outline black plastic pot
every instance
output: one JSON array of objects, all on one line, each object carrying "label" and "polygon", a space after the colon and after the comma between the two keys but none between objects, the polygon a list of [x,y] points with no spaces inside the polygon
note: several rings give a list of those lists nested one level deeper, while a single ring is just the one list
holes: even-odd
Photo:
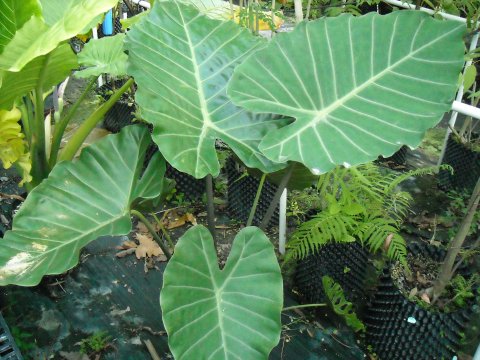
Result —
[{"label": "black plastic pot", "polygon": [[[226,160],[226,169],[228,185],[227,199],[229,212],[232,217],[243,222],[247,222],[256,195],[260,180],[241,170],[242,166],[237,163],[234,158],[231,157]],[[268,209],[278,187],[265,180],[262,190],[252,224],[259,225]],[[269,223],[269,227],[278,224],[279,215],[278,205]]]},{"label": "black plastic pot", "polygon": [[0,314],[0,360],[22,360],[23,358],[18,348],[15,343],[15,342],[1,313]]},{"label": "black plastic pot", "polygon": [[[400,360],[410,359],[420,360],[443,359],[452,359],[460,345],[461,335],[466,328],[469,320],[474,311],[474,306],[450,313],[443,313],[423,308],[416,303],[409,300],[398,290],[391,277],[388,266],[383,271],[377,290],[367,310],[364,322],[366,326],[366,343],[372,346],[374,353],[382,360]],[[409,250],[414,253],[420,253],[425,256],[429,256],[438,261],[444,258],[445,253],[437,248],[418,244],[414,244]]]},{"label": "black plastic pot", "polygon": [[351,243],[335,243],[327,244],[319,248],[317,252],[308,256],[304,259],[298,261],[295,274],[294,283],[295,290],[301,295],[302,299],[305,303],[320,303],[325,301],[326,299],[322,283],[322,277],[327,275],[333,278],[342,288],[347,299],[355,304],[363,303],[367,296],[365,288],[365,284],[367,269],[368,251],[362,247],[360,243],[355,242]]},{"label": "black plastic pot", "polygon": [[396,152],[391,156],[387,158],[380,157],[381,161],[389,162],[393,162],[396,165],[405,165],[406,163],[408,151],[408,147],[404,145]]},{"label": "black plastic pot", "polygon": [[480,152],[473,151],[472,149],[457,141],[455,139],[451,134],[448,140],[442,164],[449,164],[454,170],[453,174],[446,170],[439,171],[439,183],[440,187],[446,190],[453,188],[472,190],[480,176]]}]

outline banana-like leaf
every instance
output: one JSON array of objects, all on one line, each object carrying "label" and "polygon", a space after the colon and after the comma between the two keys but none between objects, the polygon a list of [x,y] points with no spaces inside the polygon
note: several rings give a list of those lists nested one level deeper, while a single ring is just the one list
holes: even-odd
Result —
[{"label": "banana-like leaf", "polygon": [[20,1],[16,0],[3,0],[0,4],[0,24],[2,24],[0,31],[0,54],[2,53],[4,48],[11,40],[14,36],[17,30],[21,28],[32,16],[41,16],[41,7],[37,0],[24,0]]},{"label": "banana-like leaf", "polygon": [[158,2],[147,15],[127,33],[126,48],[129,52],[128,73],[133,75],[138,86],[136,101],[139,105],[142,118],[154,125],[153,138],[169,163],[176,168],[197,178],[202,178],[208,174],[219,175],[219,164],[215,148],[215,140],[220,139],[227,143],[246,165],[267,172],[278,170],[285,165],[269,162],[258,150],[258,143],[266,134],[285,124],[284,120],[275,120],[269,115],[253,114],[233,105],[226,95],[226,85],[236,65],[265,42],[229,21],[212,20],[200,14],[198,10],[181,2]]},{"label": "banana-like leaf", "polygon": [[77,59],[69,44],[64,43],[58,47],[49,54],[42,56],[36,58],[29,63],[19,72],[4,72],[2,77],[3,81],[0,90],[0,109],[11,109],[16,99],[24,95],[35,88],[40,85],[45,91],[62,81],[70,74],[71,70],[78,66]]},{"label": "banana-like leaf", "polygon": [[94,18],[112,8],[119,0],[84,0],[82,1],[71,1],[63,5],[63,16],[47,17],[52,23],[46,23],[42,17],[36,16],[31,17],[14,35],[10,42],[5,46],[0,57],[0,69],[10,71],[19,71],[28,63],[37,57],[47,54],[53,50],[63,41],[75,36],[83,30]]},{"label": "banana-like leaf", "polygon": [[123,43],[125,38],[125,34],[121,33],[114,36],[105,37],[97,40],[90,40],[84,47],[78,56],[78,60],[80,64],[89,67],[74,74],[80,78],[84,78],[92,76],[98,76],[107,73],[113,76],[122,76],[126,74],[126,66],[128,57],[123,48]]},{"label": "banana-like leaf", "polygon": [[462,38],[466,27],[456,22],[441,21],[417,11],[398,11],[385,16],[372,13],[359,17],[348,15],[300,23],[293,32],[277,35],[267,47],[255,53],[236,69],[227,92],[236,104],[252,111],[269,112],[295,117],[295,122],[267,135],[260,144],[260,150],[270,159],[277,162],[292,160],[301,162],[317,174],[327,172],[338,164],[353,165],[373,160],[379,155],[389,156],[404,144],[414,147],[419,144],[426,130],[435,125],[450,108],[455,93],[458,75],[463,65],[464,45]]},{"label": "banana-like leaf", "polygon": [[20,186],[25,182],[30,182],[31,180],[30,172],[31,168],[30,156],[26,149],[24,138],[19,121],[21,117],[21,113],[18,109],[14,108],[11,110],[0,110],[0,161],[6,169],[10,168],[15,162],[18,168],[21,171],[22,179]]},{"label": "banana-like leaf", "polygon": [[63,162],[55,166],[49,177],[31,192],[14,219],[12,230],[7,232],[0,242],[0,285],[14,284],[26,286],[36,286],[44,275],[59,274],[78,264],[79,253],[82,247],[101,236],[127,234],[131,231],[130,209],[131,203],[138,198],[152,198],[158,196],[162,189],[165,164],[159,153],[154,156],[143,176],[139,178],[146,150],[151,142],[148,129],[142,126],[130,126],[124,128],[121,133],[108,136],[83,150],[78,160],[71,162]]},{"label": "banana-like leaf", "polygon": [[248,227],[240,231],[233,243],[231,252],[223,270],[218,269],[218,262],[212,238],[208,230],[202,226],[196,226],[186,232],[176,245],[175,253],[166,268],[160,299],[164,324],[169,336],[169,347],[177,360],[198,359],[266,359],[271,350],[279,341],[281,326],[280,318],[283,301],[283,288],[281,274],[272,244],[259,228]]}]

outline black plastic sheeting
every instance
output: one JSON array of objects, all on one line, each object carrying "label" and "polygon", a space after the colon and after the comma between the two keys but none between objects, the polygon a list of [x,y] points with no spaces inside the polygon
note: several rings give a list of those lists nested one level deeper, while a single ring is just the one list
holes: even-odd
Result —
[{"label": "black plastic sheeting", "polygon": [[[474,311],[474,306],[469,306],[463,310],[449,313],[434,312],[421,307],[405,298],[394,284],[387,266],[382,274],[378,288],[366,313],[365,323],[367,328],[366,337],[366,343],[372,346],[379,359],[386,360],[398,360],[411,359],[420,360],[443,359],[452,359],[460,345],[461,335],[465,330],[469,320]],[[439,249],[419,244],[413,244],[408,249],[413,253],[425,255],[439,261],[444,258],[445,253]]]},{"label": "black plastic sheeting", "polygon": [[0,312],[0,360],[22,360],[23,358],[18,348],[17,347],[13,338],[4,319],[3,318]]},{"label": "black plastic sheeting", "polygon": [[355,304],[361,304],[365,302],[367,295],[365,291],[365,285],[367,270],[368,251],[363,248],[360,243],[355,242],[351,243],[332,243],[321,246],[317,252],[308,256],[304,259],[298,261],[295,276],[295,288],[301,295],[305,303],[318,303],[325,302],[326,298],[322,283],[322,277],[327,275],[333,278],[342,288],[347,299]]},{"label": "black plastic sheeting", "polygon": [[480,175],[480,152],[475,152],[464,145],[458,142],[450,135],[448,140],[444,158],[442,163],[451,165],[454,170],[453,176],[448,170],[441,170],[439,174],[439,185],[444,189],[448,190],[452,188],[460,189],[464,188],[471,191],[474,187]]},{"label": "black plastic sheeting", "polygon": [[[225,166],[227,175],[228,187],[227,194],[228,210],[232,217],[243,222],[247,221],[259,186],[260,180],[244,172],[239,170],[240,165],[235,161],[233,157],[228,158]],[[271,203],[277,189],[275,185],[265,181],[262,190],[254,217],[252,225],[259,225],[268,209]],[[278,224],[279,215],[278,205],[268,225],[271,226]]]},{"label": "black plastic sheeting", "polygon": [[[112,340],[113,348],[102,354],[102,359],[144,360],[151,358],[142,341],[150,339],[162,359],[171,359],[171,354],[168,349],[166,335],[153,335],[144,329],[149,328],[156,332],[164,330],[159,303],[159,297],[165,263],[157,264],[158,268],[145,273],[143,261],[137,261],[134,255],[120,259],[115,257],[115,247],[122,243],[127,237],[103,237],[89,244],[82,254],[81,264],[63,277],[51,277],[38,287],[28,288],[12,286],[0,288],[0,308],[5,309],[5,314],[11,326],[15,325],[24,331],[34,334],[34,338],[29,340],[36,346],[25,357],[36,359],[50,358],[61,359],[60,352],[79,352],[78,342],[96,332],[107,331]],[[329,321],[306,322],[294,310],[282,314],[283,329],[280,342],[271,352],[269,359],[274,360],[287,359],[364,360],[364,353],[358,348],[354,335],[348,328],[340,329]],[[296,304],[287,293],[284,306]]]}]

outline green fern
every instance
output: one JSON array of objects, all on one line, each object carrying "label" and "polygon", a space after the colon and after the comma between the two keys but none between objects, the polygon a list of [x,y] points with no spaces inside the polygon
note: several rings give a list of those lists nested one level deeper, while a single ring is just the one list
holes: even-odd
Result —
[{"label": "green fern", "polygon": [[390,243],[386,251],[389,258],[399,261],[406,266],[406,242],[399,234],[400,226],[408,215],[412,198],[409,193],[397,190],[398,184],[412,177],[435,173],[440,169],[448,169],[449,166],[431,167],[410,171],[403,174],[388,173],[372,163],[368,163],[349,168],[339,167],[319,177],[317,188],[322,198],[321,212],[310,220],[302,224],[293,234],[288,244],[288,251],[286,259],[301,259],[313,252],[317,251],[319,247],[330,242],[349,242],[358,240],[373,252],[382,249],[387,238],[391,235]]},{"label": "green fern", "polygon": [[355,312],[354,312],[352,303],[346,300],[342,287],[337,283],[329,276],[322,276],[322,282],[324,291],[335,313],[343,317],[348,325],[356,332],[365,330],[365,326],[358,318]]}]

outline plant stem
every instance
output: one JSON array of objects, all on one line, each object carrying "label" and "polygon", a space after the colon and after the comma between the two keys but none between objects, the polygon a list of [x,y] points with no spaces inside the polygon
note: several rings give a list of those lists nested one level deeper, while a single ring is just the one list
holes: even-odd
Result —
[{"label": "plant stem", "polygon": [[90,91],[96,83],[96,79],[94,76],[90,81],[87,86],[84,90],[81,95],[72,106],[68,109],[66,113],[57,124],[55,124],[54,132],[52,142],[51,152],[49,162],[50,170],[56,164],[57,160],[58,154],[63,136],[66,128],[70,121],[72,119],[78,108]]},{"label": "plant stem", "polygon": [[167,240],[167,241],[172,250],[173,248],[174,250],[175,246],[170,236],[166,230],[163,224],[163,220],[167,212],[165,212],[163,218],[162,216],[162,220],[159,219],[155,213],[151,213],[152,217],[153,216],[157,223],[160,229]]},{"label": "plant stem", "polygon": [[60,154],[59,161],[72,160],[75,155],[80,148],[84,141],[90,133],[103,118],[104,116],[117,101],[125,91],[127,91],[134,80],[131,77],[125,84],[110,97],[110,99],[103,104],[88,117],[76,131]]},{"label": "plant stem", "polygon": [[265,230],[269,223],[272,217],[279,202],[281,196],[288,183],[294,168],[294,162],[288,166],[288,167],[280,182],[273,198],[266,212],[260,225],[260,229]]},{"label": "plant stem", "polygon": [[206,185],[207,201],[207,217],[208,227],[211,234],[213,238],[215,249],[217,249],[216,235],[215,226],[215,217],[214,206],[213,183],[213,178],[211,174],[206,176],[206,182],[205,180]]},{"label": "plant stem", "polygon": [[163,243],[161,239],[156,232],[152,225],[139,211],[135,210],[131,210],[130,213],[139,219],[147,228],[164,253],[168,260],[169,259],[171,258],[171,254],[169,250]]},{"label": "plant stem", "polygon": [[288,311],[290,310],[302,308],[317,307],[323,307],[327,306],[327,304],[321,303],[317,303],[315,304],[311,304],[299,305],[291,306],[283,308],[282,312]]},{"label": "plant stem", "polygon": [[258,186],[257,190],[252,207],[248,218],[246,226],[251,226],[253,221],[254,217],[258,204],[263,187],[265,181],[266,175],[266,173],[263,173]]},{"label": "plant stem", "polygon": [[439,297],[444,291],[446,287],[451,280],[453,275],[453,269],[455,260],[459,253],[468,234],[477,208],[480,201],[480,177],[479,177],[468,204],[466,215],[462,221],[459,229],[451,243],[444,261],[440,269],[440,273],[433,287],[433,299],[432,304],[436,302]]}]

